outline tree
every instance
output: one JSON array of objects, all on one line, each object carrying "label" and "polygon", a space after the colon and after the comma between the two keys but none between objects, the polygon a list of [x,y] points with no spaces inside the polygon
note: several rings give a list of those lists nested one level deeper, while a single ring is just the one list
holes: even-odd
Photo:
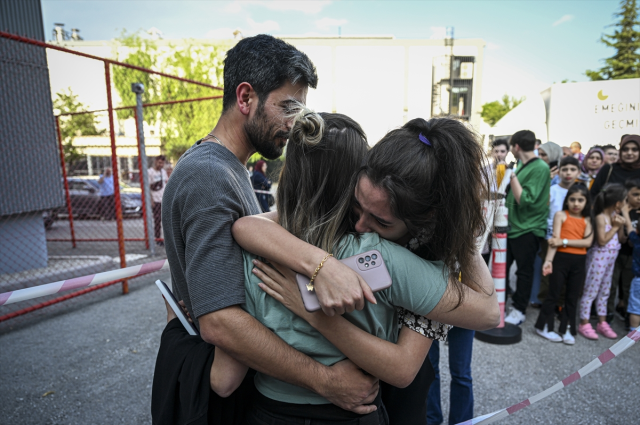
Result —
[{"label": "tree", "polygon": [[612,35],[605,34],[600,38],[600,42],[616,50],[615,54],[611,57],[604,60],[605,66],[596,71],[588,70],[584,73],[593,81],[634,78],[640,77],[640,31],[636,30],[639,25],[637,0],[622,0],[620,4],[621,10],[613,16],[620,18],[619,22],[611,26],[616,27]]},{"label": "tree", "polygon": [[[64,115],[59,118],[61,136],[66,164],[70,165],[82,158],[83,156],[79,149],[73,145],[73,139],[78,136],[95,136],[105,134],[106,129],[98,130],[97,125],[97,118],[95,114],[79,114],[77,115]],[[54,111],[55,115],[86,111],[88,110],[87,106],[78,100],[78,95],[74,95],[70,87],[65,91],[58,92],[53,102]]]},{"label": "tree", "polygon": [[[223,81],[223,60],[225,49],[221,46],[191,46],[179,47],[171,45],[166,49],[162,49],[152,40],[142,38],[138,33],[128,34],[124,31],[120,38],[116,39],[118,49],[116,55],[119,61],[165,73],[217,86]],[[162,149],[172,158],[178,158],[196,141],[206,135],[216,124],[222,111],[222,99],[216,99],[144,108],[144,120],[147,124],[159,126]],[[207,97],[222,95],[222,91],[190,83],[180,81],[118,66],[113,66],[113,81],[122,104],[126,106],[135,105],[135,95],[131,90],[131,83],[144,83],[143,103],[151,103]],[[118,110],[118,118],[122,120],[133,117],[133,109]]]},{"label": "tree", "polygon": [[510,97],[506,94],[502,97],[502,101],[496,101],[485,103],[482,107],[481,116],[485,122],[492,126],[496,124],[502,117],[525,100],[525,97],[520,98]]}]

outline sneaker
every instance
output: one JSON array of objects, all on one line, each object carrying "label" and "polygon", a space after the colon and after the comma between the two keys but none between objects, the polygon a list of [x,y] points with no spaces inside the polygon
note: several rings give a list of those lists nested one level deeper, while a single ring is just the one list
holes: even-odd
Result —
[{"label": "sneaker", "polygon": [[606,337],[606,338],[615,339],[617,338],[617,334],[612,330],[609,324],[605,321],[606,322],[599,322],[596,328],[597,333],[598,333]]},{"label": "sneaker", "polygon": [[515,308],[511,308],[509,315],[505,317],[504,321],[507,323],[513,324],[514,325],[518,325],[522,324],[526,320],[526,316],[521,312]]},{"label": "sneaker", "polygon": [[568,345],[574,345],[575,343],[575,337],[570,333],[570,329],[568,327],[566,332],[562,337],[563,344],[564,343]]},{"label": "sneaker", "polygon": [[552,342],[562,342],[563,338],[559,336],[556,332],[550,331],[548,331],[548,329],[547,325],[545,325],[543,330],[535,329],[537,334],[546,339]]},{"label": "sneaker", "polygon": [[582,335],[584,337],[591,340],[598,340],[599,338],[597,334],[589,322],[585,324],[582,324],[578,325],[578,333]]}]

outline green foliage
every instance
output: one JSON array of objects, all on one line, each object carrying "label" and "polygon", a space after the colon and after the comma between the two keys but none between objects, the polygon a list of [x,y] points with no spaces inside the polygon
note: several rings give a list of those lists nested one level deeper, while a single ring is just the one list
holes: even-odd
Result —
[{"label": "green foliage", "polygon": [[[124,31],[121,37],[116,40],[118,44],[117,57],[119,61],[192,80],[219,86],[223,79],[223,60],[225,49],[220,46],[191,46],[179,47],[171,45],[164,49],[152,40],[145,39],[138,34],[128,34]],[[163,152],[175,159],[184,153],[194,142],[203,137],[215,126],[222,111],[222,99],[216,99],[144,108],[144,121],[149,125],[158,125]],[[113,66],[113,79],[116,90],[121,99],[122,105],[128,106],[136,104],[135,95],[131,90],[131,83],[144,83],[143,104],[223,95],[222,91],[119,66]],[[126,119],[133,116],[133,110],[118,111],[118,119]]]},{"label": "green foliage", "polygon": [[611,25],[615,27],[613,34],[605,34],[601,37],[600,42],[616,50],[615,54],[611,57],[604,60],[605,66],[597,70],[588,70],[584,73],[593,81],[619,79],[636,78],[640,77],[640,32],[636,29],[640,24],[638,17],[638,9],[637,0],[622,0],[620,4],[621,10],[613,16],[619,18],[618,23]]},{"label": "green foliage", "polygon": [[525,100],[525,97],[520,98],[510,97],[505,94],[501,101],[496,101],[485,103],[482,107],[481,116],[485,122],[492,126],[496,124],[502,117]]},{"label": "green foliage", "polygon": [[[71,164],[83,157],[79,149],[72,145],[74,137],[81,136],[95,136],[105,134],[105,129],[97,130],[97,120],[95,114],[63,115],[59,119],[61,135],[66,164]],[[53,102],[54,111],[55,115],[84,111],[88,110],[87,106],[82,103],[78,100],[78,95],[74,95],[70,87],[67,91],[63,91],[56,93],[56,97]]]}]

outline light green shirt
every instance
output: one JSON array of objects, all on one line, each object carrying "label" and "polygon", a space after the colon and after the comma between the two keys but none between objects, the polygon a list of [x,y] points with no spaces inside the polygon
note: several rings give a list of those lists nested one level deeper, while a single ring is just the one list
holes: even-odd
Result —
[{"label": "light green shirt", "polygon": [[[374,249],[380,251],[393,282],[390,288],[376,293],[377,305],[366,302],[363,310],[345,314],[345,318],[360,328],[384,340],[396,343],[398,336],[398,319],[395,306],[403,307],[419,315],[426,315],[435,307],[442,297],[447,286],[448,275],[442,262],[429,262],[420,258],[401,246],[380,238],[378,234],[366,233],[357,238],[353,235],[346,236],[342,241],[340,251],[336,256],[339,260]],[[294,315],[279,302],[266,294],[258,285],[260,280],[252,273],[254,255],[244,252],[246,303],[242,306],[245,310],[295,349],[328,366],[346,358],[337,348],[304,320]],[[265,396],[278,401],[299,404],[326,404],[330,402],[312,391],[279,380],[265,374],[257,373],[255,380],[256,387]]]}]

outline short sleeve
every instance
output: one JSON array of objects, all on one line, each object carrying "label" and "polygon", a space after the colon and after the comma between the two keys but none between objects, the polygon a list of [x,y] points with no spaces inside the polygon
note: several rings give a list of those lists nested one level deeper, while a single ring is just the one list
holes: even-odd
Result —
[{"label": "short sleeve", "polygon": [[393,284],[387,291],[392,305],[403,308],[423,316],[428,315],[439,302],[444,294],[448,284],[448,271],[441,261],[434,262],[425,260],[398,245],[383,240],[383,249],[381,253],[391,276]]},{"label": "short sleeve", "polygon": [[447,338],[448,333],[452,326],[441,323],[413,313],[408,310],[398,306],[398,328],[405,326],[414,331],[430,339],[445,342]]},{"label": "short sleeve", "polygon": [[185,241],[185,275],[189,290],[189,295],[194,316],[197,318],[205,314],[245,302],[244,274],[242,248],[232,239],[231,227],[238,218],[238,212],[230,208],[218,205],[210,208],[196,211],[183,223],[182,230]]}]

